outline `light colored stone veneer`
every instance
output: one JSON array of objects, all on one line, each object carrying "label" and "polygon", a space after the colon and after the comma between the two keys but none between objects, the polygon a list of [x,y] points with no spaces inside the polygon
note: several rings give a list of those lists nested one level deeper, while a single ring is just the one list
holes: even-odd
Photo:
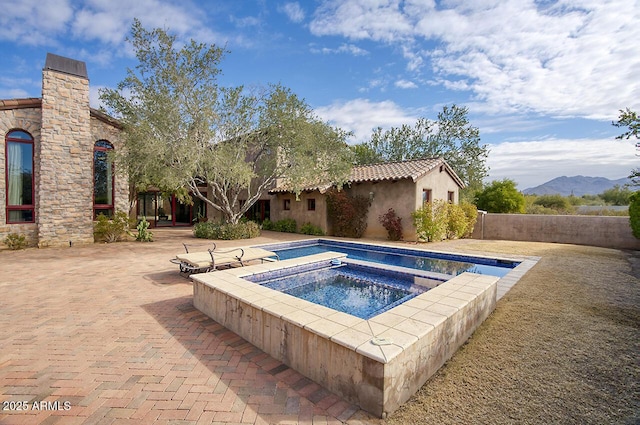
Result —
[{"label": "light colored stone veneer", "polygon": [[[32,245],[44,246],[93,243],[93,197],[94,185],[93,154],[95,141],[102,140],[110,142],[116,150],[122,146],[120,125],[105,115],[90,109],[89,98],[89,80],[85,77],[47,68],[43,70],[42,98],[25,99],[0,102],[0,133],[5,136],[10,130],[25,130],[34,137],[34,195],[35,223],[7,224],[6,207],[6,148],[4,144],[0,150],[0,242],[10,233],[24,234]],[[114,209],[129,212],[129,189],[127,176],[116,172],[114,179]]]},{"label": "light colored stone veneer", "polygon": [[[213,319],[277,359],[349,401],[374,414],[383,417],[395,410],[420,388],[432,374],[443,365],[495,308],[498,277],[464,273],[392,309],[370,319],[365,320],[270,289],[242,278],[252,274],[341,257],[345,254],[329,252],[288,260],[220,271],[193,276],[195,307]],[[373,343],[375,338],[390,339],[390,345],[377,345]]]},{"label": "light colored stone veneer", "polygon": [[90,127],[89,81],[85,78],[45,69],[43,73],[42,94],[42,118],[41,141],[35,148],[39,153],[39,161],[36,165],[40,172],[36,187],[36,222],[38,226],[38,246],[44,246],[66,244],[70,241],[80,243],[93,243],[93,142],[91,138]]}]

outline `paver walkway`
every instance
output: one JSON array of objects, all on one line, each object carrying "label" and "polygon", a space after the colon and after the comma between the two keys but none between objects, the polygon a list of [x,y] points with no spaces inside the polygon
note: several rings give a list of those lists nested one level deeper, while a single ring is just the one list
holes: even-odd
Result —
[{"label": "paver walkway", "polygon": [[[157,242],[147,244],[134,242],[0,252],[0,420],[0,424],[202,424],[221,423],[264,424],[271,423],[292,424],[377,423],[376,419],[302,376],[205,316],[192,306],[192,283],[178,275],[176,266],[167,261],[181,249],[182,241],[203,245],[207,242],[193,239],[189,228],[155,230]],[[250,241],[254,244],[299,237],[266,232],[265,236]],[[222,243],[226,246],[246,245],[247,240]]]}]

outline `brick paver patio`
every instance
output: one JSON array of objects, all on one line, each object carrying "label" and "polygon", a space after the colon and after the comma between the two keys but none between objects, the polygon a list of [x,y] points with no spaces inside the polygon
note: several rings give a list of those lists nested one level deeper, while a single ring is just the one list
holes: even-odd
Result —
[{"label": "brick paver patio", "polygon": [[[302,424],[373,423],[377,420],[264,353],[193,308],[191,282],[178,275],[176,266],[167,261],[181,249],[182,241],[203,245],[207,242],[192,239],[190,229],[163,229],[156,231],[156,242],[146,244],[133,242],[0,252],[0,416],[0,424],[219,424]],[[248,243],[254,244],[299,237],[268,233]],[[247,240],[223,243],[227,246],[248,244]]]}]

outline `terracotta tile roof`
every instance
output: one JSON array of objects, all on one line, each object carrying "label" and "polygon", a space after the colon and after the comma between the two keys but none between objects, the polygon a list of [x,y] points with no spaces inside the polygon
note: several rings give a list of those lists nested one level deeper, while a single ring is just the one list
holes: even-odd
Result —
[{"label": "terracotta tile roof", "polygon": [[392,180],[411,179],[415,182],[421,177],[445,162],[442,158],[425,158],[427,159],[408,160],[408,161],[384,163],[359,166],[353,168],[349,180],[351,182],[358,182],[377,181]]},{"label": "terracotta tile roof", "polygon": [[21,99],[14,99],[0,100],[0,110],[22,109],[29,108],[41,108],[41,98],[23,98]]},{"label": "terracotta tile roof", "polygon": [[[415,182],[420,178],[435,169],[443,167],[442,171],[447,171],[461,188],[465,187],[463,182],[446,162],[442,157],[437,158],[428,158],[412,160],[357,166],[353,167],[348,181],[349,183],[372,182],[378,181],[410,179]],[[309,191],[318,190],[322,193],[332,186],[332,184],[326,184],[322,185],[304,187],[304,191]],[[287,192],[291,191],[285,186],[278,186],[269,191],[270,193]]]}]

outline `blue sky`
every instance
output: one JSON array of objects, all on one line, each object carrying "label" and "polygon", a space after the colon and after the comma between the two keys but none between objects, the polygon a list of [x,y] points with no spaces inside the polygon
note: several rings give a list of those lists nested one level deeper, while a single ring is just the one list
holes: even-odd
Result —
[{"label": "blue sky", "polygon": [[98,89],[115,86],[137,62],[125,40],[134,18],[139,18],[145,28],[163,27],[182,38],[224,46],[230,51],[221,64],[223,85],[259,85],[281,82],[307,101],[320,117],[355,134],[352,143],[368,139],[373,128],[413,124],[420,117],[435,119],[442,106],[454,103],[469,107],[471,123],[480,129],[482,143],[489,145],[490,179],[512,178],[523,190],[564,174],[621,178],[640,165],[634,142],[613,140],[622,131],[610,125],[624,107],[640,111],[640,0],[315,0],[311,1],[231,0],[84,0],[0,0],[0,47],[3,69],[0,79],[0,99],[41,97],[41,73],[47,51],[86,62],[90,79],[92,107],[99,107]]}]

